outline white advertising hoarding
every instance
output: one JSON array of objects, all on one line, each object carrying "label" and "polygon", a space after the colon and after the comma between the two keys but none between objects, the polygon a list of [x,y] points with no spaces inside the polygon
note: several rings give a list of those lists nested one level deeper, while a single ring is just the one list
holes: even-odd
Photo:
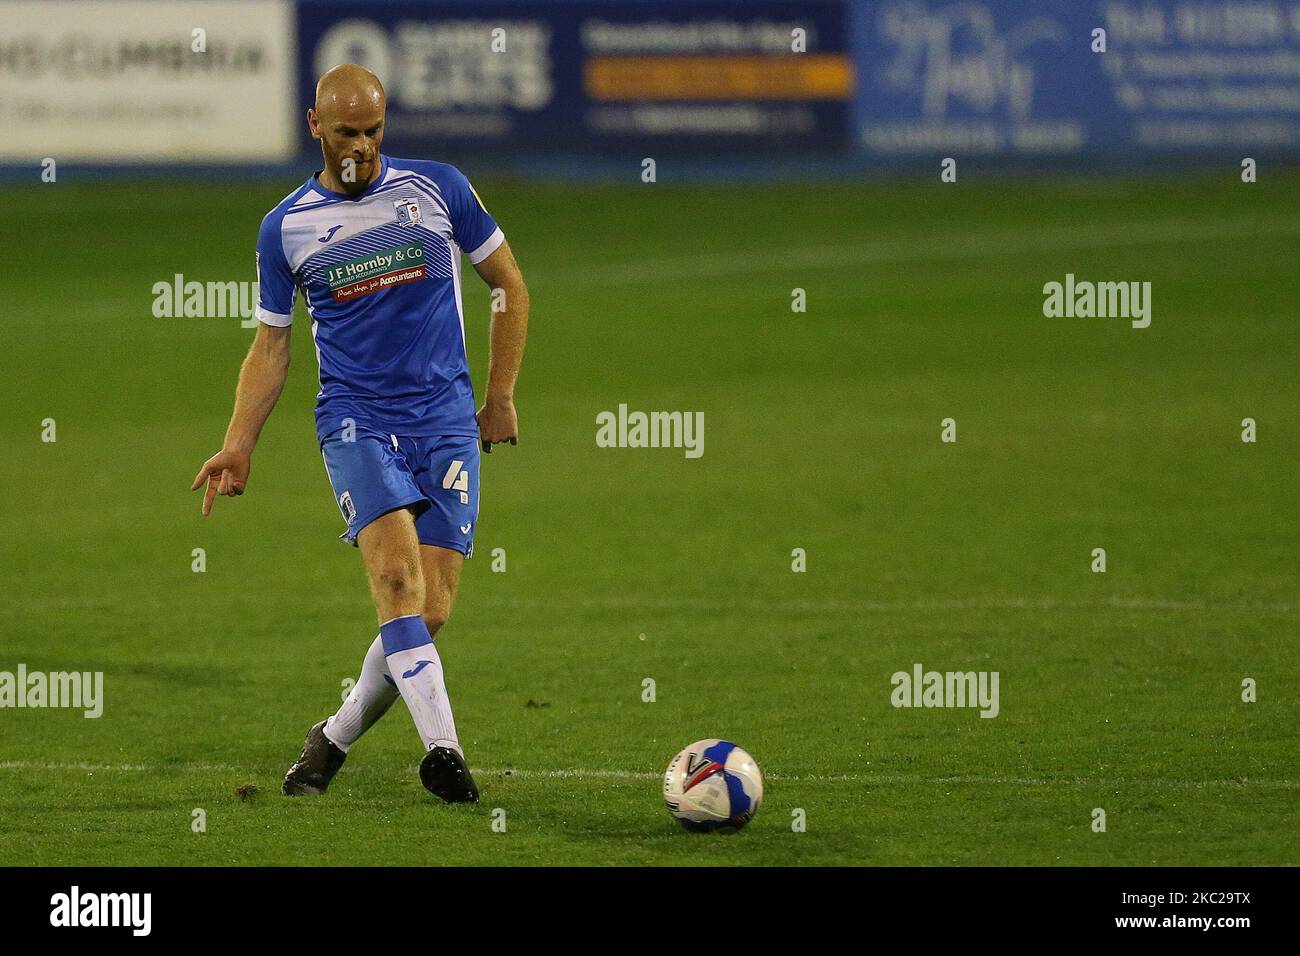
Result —
[{"label": "white advertising hoarding", "polygon": [[295,155],[293,95],[296,65],[294,10],[288,0],[192,0],[188,2],[151,2],[147,0],[14,0],[0,3],[0,129],[0,161],[56,161],[126,163],[283,161]]}]

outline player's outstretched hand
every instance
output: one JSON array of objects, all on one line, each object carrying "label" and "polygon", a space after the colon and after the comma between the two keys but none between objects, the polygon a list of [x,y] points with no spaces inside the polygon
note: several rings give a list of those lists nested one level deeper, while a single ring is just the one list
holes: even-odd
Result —
[{"label": "player's outstretched hand", "polygon": [[518,430],[517,414],[512,400],[502,400],[494,401],[489,399],[476,414],[483,452],[490,453],[492,444],[501,443],[517,444]]},{"label": "player's outstretched hand", "polygon": [[207,482],[202,504],[202,514],[206,517],[211,511],[213,502],[217,494],[235,497],[243,494],[247,483],[251,467],[251,456],[246,453],[228,450],[222,450],[207,460],[196,475],[191,490],[197,490]]}]

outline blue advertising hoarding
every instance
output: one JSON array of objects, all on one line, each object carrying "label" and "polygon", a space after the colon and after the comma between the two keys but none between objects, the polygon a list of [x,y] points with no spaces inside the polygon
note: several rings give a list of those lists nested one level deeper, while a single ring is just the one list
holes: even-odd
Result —
[{"label": "blue advertising hoarding", "polygon": [[883,159],[912,154],[979,155],[1032,157],[1238,152],[1243,149],[1294,153],[1300,146],[1300,3],[1293,0],[984,0],[860,0],[851,6],[849,23],[858,79],[854,103],[855,142],[867,155]]},{"label": "blue advertising hoarding", "polygon": [[849,145],[848,118],[854,71],[845,46],[845,4],[839,0],[792,2],[785,0],[614,3],[606,2],[364,3],[323,1],[298,6],[299,96],[304,104],[313,101],[315,77],[338,62],[355,61],[370,67],[384,80],[389,99],[388,150],[416,153],[452,146],[483,148],[496,143],[526,151],[597,152],[658,143],[702,150],[844,150]]}]

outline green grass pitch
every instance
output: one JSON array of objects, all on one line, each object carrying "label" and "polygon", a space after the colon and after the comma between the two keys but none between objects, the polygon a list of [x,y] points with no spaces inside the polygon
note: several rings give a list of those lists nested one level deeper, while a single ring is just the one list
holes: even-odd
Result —
[{"label": "green grass pitch", "polygon": [[[67,710],[0,710],[0,847],[17,864],[1300,864],[1300,653],[1298,649],[1300,178],[1278,174],[1245,186],[1231,168],[1212,175],[1145,181],[988,182],[716,187],[673,184],[583,185],[476,182],[513,244],[533,293],[533,323],[518,399],[522,441],[485,458],[478,549],[440,643],[461,735],[484,795],[478,808],[440,805],[418,785],[419,738],[400,703],[355,749],[325,799],[286,800],[277,788],[309,725],[332,711],[376,629],[358,554],[335,539],[342,527],[313,436],[316,361],[300,304],[290,381],[255,453],[249,493],[202,520],[188,482],[221,441],[249,331],[237,319],[153,318],[151,286],[162,280],[250,280],[260,217],[295,183],[80,182],[4,189],[7,221],[23,240],[4,268],[4,515],[0,669],[104,671],[105,712],[98,720]],[[678,748],[703,736],[726,736],[752,751],[768,777],[764,807],[743,834],[701,837],[681,831],[661,804],[659,775]],[[999,672],[1001,713],[891,707],[889,675],[919,662],[927,669]],[[1065,277],[1152,282],[1152,324],[1044,317],[1042,285]],[[618,407],[705,412],[705,453],[597,447],[595,416]],[[467,267],[466,324],[477,385],[485,373],[488,294]],[[957,443],[940,442],[940,421],[956,419]],[[1089,570],[1095,547],[1107,549],[1107,573]],[[1257,420],[1258,442],[1240,440],[1245,417]],[[792,573],[792,549],[806,549],[807,572]],[[191,571],[193,548],[206,549],[206,573]],[[56,420],[57,442],[41,442],[43,419]],[[791,311],[793,289],[806,290],[807,312]],[[1106,810],[1106,833],[1092,832],[1093,808]],[[1257,702],[1242,702],[1245,677],[1257,681]],[[494,548],[505,549],[507,572],[492,572]],[[656,680],[657,701],[642,702],[644,678]]]}]

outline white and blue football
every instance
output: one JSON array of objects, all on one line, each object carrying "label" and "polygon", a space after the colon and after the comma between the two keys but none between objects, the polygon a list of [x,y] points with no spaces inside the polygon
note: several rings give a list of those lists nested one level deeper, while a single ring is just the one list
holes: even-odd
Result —
[{"label": "white and blue football", "polygon": [[763,797],[762,775],[756,763],[748,753],[732,742],[719,739],[708,739],[695,742],[677,754],[670,763],[664,777],[663,793],[669,811],[688,830],[705,832],[722,829],[740,830],[751,820],[758,810]]}]

